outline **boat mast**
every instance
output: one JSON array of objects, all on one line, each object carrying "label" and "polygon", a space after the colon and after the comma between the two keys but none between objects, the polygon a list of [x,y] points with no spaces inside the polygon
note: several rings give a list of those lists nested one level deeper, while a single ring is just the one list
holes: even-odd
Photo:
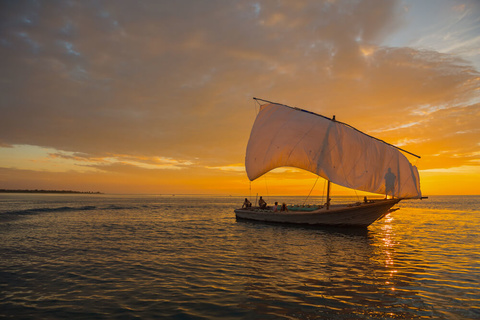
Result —
[{"label": "boat mast", "polygon": [[330,200],[330,187],[331,183],[330,180],[327,180],[328,184],[327,182],[327,196],[326,205],[326,209],[329,210],[330,202],[331,198]]}]

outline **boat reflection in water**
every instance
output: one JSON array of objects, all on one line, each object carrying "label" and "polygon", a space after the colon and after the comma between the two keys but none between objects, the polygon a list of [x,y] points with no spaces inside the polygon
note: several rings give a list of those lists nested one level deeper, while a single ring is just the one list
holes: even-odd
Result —
[{"label": "boat reflection in water", "polygon": [[[405,268],[399,269],[395,260],[395,245],[391,232],[392,217],[387,216],[383,221],[380,233],[373,232],[365,228],[343,228],[305,227],[264,224],[242,221],[253,230],[238,243],[241,256],[248,256],[248,260],[244,264],[244,276],[249,279],[244,285],[245,299],[240,306],[250,310],[255,314],[271,314],[272,318],[279,317],[307,319],[314,318],[325,318],[346,319],[367,317],[372,318],[389,318],[393,315],[397,318],[409,318],[413,315],[410,309],[413,304],[415,315],[431,315],[431,310],[416,293],[414,273]],[[408,300],[408,306],[404,303]]]}]

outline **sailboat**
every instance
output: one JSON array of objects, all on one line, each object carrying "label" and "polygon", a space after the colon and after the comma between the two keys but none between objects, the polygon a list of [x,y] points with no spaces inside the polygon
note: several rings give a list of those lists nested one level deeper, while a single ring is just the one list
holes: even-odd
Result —
[{"label": "sailboat", "polygon": [[[307,208],[300,206],[290,206],[287,211],[274,211],[273,208],[245,207],[234,210],[237,219],[294,224],[344,226],[360,226],[365,227],[380,219],[390,212],[395,204],[404,199],[422,199],[418,169],[408,161],[403,152],[419,158],[421,157],[362,132],[349,125],[336,120],[334,116],[330,118],[305,110],[261,99],[254,98],[260,105],[260,110],[253,125],[247,147],[245,159],[246,174],[251,182],[273,169],[281,167],[294,167],[314,173],[328,181],[326,204]],[[331,204],[330,187],[331,182],[352,189],[385,195],[385,199],[369,200],[365,197],[363,201],[347,204]]]}]

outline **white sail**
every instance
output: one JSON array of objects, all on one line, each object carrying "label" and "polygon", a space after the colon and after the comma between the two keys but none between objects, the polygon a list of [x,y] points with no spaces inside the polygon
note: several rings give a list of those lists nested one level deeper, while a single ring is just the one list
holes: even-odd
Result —
[{"label": "white sail", "polygon": [[[310,112],[273,103],[269,103],[262,106],[253,126],[247,148],[245,163],[248,177],[252,181],[273,169],[288,166],[307,170],[344,187],[380,194],[385,194],[386,188],[389,179],[393,187],[394,196],[400,198],[421,198],[418,171],[399,150],[392,146],[371,137],[349,126]],[[392,174],[386,175],[390,171],[396,177],[390,178]]]}]

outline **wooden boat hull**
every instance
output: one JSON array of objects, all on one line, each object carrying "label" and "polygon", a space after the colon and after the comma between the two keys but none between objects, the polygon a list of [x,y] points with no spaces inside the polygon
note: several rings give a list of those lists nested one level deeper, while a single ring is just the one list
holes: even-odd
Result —
[{"label": "wooden boat hull", "polygon": [[264,210],[257,208],[235,209],[236,218],[258,221],[291,224],[314,225],[345,226],[353,226],[366,227],[387,214],[394,205],[400,201],[400,199],[390,199],[386,200],[379,200],[367,203],[359,203],[351,205],[332,205],[329,210],[323,208],[308,212],[299,211],[277,212],[270,210]]}]

